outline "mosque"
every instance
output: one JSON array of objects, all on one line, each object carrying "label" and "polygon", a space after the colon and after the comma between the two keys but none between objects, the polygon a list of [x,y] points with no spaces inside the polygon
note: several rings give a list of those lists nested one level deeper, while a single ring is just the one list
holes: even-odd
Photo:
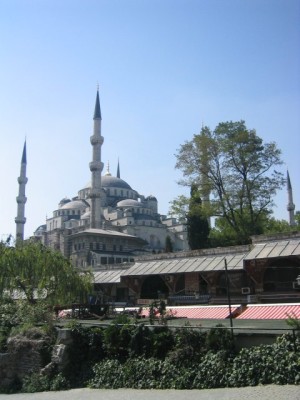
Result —
[{"label": "mosque", "polygon": [[[144,196],[130,186],[125,180],[121,179],[119,161],[115,177],[111,173],[107,164],[106,174],[102,174],[103,166],[101,158],[101,152],[104,139],[101,133],[101,123],[102,119],[100,106],[99,91],[97,91],[94,115],[94,130],[90,140],[92,147],[92,160],[89,165],[91,176],[91,182],[79,190],[75,197],[61,199],[51,218],[47,218],[46,223],[38,227],[33,236],[38,238],[47,246],[60,251],[67,257],[71,259],[75,266],[82,267],[110,264],[118,264],[133,261],[135,255],[159,253],[164,251],[167,238],[172,244],[173,251],[180,251],[188,249],[186,226],[178,223],[175,219],[160,215],[158,211],[158,200],[152,195]],[[20,232],[26,220],[19,209],[16,220],[18,232],[17,237],[23,236]],[[21,209],[26,203],[21,193],[19,197],[19,204]],[[19,178],[19,183],[24,185],[23,193],[25,193],[26,176]],[[26,161],[26,148],[24,147],[22,166]]]},{"label": "mosque", "polygon": [[[94,118],[94,129],[90,140],[92,147],[92,160],[89,165],[91,176],[91,182],[79,190],[75,197],[62,199],[46,223],[38,227],[34,234],[35,239],[65,255],[79,268],[93,267],[95,290],[103,301],[120,302],[134,304],[147,304],[155,299],[165,299],[170,304],[222,304],[228,301],[229,290],[236,304],[254,302],[300,302],[300,232],[295,231],[269,236],[252,237],[252,245],[189,251],[186,226],[158,213],[158,202],[155,197],[142,195],[121,178],[119,162],[115,177],[111,175],[108,165],[106,172],[102,174],[103,166],[101,152],[104,139],[101,133],[101,114],[99,94],[97,90]],[[26,141],[22,156],[19,180],[19,192],[17,198],[16,241],[24,241],[25,209],[26,200],[25,190],[27,181],[26,170]],[[287,173],[287,180],[289,224],[295,226],[295,208],[290,178]],[[164,253],[167,240],[172,243],[173,253]]]}]

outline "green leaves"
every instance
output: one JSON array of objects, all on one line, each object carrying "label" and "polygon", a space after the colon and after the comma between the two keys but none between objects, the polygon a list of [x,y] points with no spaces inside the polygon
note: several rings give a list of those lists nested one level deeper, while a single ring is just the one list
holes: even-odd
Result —
[{"label": "green leaves", "polygon": [[261,233],[261,228],[265,215],[269,215],[272,211],[274,194],[286,184],[282,173],[274,169],[282,164],[281,157],[281,152],[274,143],[264,143],[254,130],[247,129],[244,121],[232,122],[232,121],[219,123],[213,132],[207,127],[202,128],[200,134],[195,135],[191,141],[186,142],[181,146],[176,155],[177,159],[176,167],[182,171],[183,177],[181,184],[189,186],[196,184],[199,188],[200,197],[204,200],[210,198],[210,205],[205,206],[210,215],[224,220],[234,233],[236,241],[240,243],[247,243],[251,235]]},{"label": "green leaves", "polygon": [[8,295],[17,298],[26,299],[28,302],[33,303],[42,298],[50,304],[64,304],[85,299],[91,287],[91,277],[88,273],[80,275],[66,258],[64,258],[61,254],[43,246],[42,244],[33,242],[27,242],[15,247],[8,247],[0,244],[0,286],[1,292],[0,296]]}]

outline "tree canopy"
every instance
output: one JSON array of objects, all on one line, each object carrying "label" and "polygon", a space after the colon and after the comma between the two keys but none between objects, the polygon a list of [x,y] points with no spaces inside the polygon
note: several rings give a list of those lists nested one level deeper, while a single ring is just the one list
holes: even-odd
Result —
[{"label": "tree canopy", "polygon": [[244,121],[232,122],[220,122],[213,131],[206,127],[202,128],[200,134],[194,135],[192,140],[188,141],[181,145],[176,155],[177,161],[175,166],[183,172],[183,179],[179,182],[190,187],[194,184],[198,186],[200,196],[203,200],[202,210],[206,215],[221,218],[233,234],[237,243],[248,243],[250,236],[262,233],[264,220],[271,214],[274,203],[273,199],[277,191],[283,187],[285,180],[282,173],[275,169],[282,164],[280,151],[274,142],[266,143],[257,135],[255,130],[248,130]]},{"label": "tree canopy", "polygon": [[15,247],[7,245],[3,243],[0,244],[0,297],[8,295],[26,299],[29,303],[34,303],[37,299],[42,298],[50,304],[66,304],[77,301],[86,301],[86,297],[91,289],[91,275],[88,273],[79,274],[68,260],[62,254],[42,245],[43,244],[28,241],[20,244]]}]

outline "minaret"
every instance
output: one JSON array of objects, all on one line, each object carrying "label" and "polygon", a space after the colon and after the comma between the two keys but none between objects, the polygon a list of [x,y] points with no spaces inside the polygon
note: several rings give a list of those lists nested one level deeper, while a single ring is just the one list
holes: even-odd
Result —
[{"label": "minaret", "polygon": [[24,239],[24,226],[26,221],[25,214],[25,204],[27,200],[25,194],[25,190],[26,184],[28,180],[26,176],[27,157],[26,156],[26,142],[25,140],[23,151],[21,163],[20,176],[18,179],[19,187],[19,193],[16,199],[18,205],[17,208],[17,217],[15,218],[16,228],[16,242],[22,242]]},{"label": "minaret", "polygon": [[117,172],[117,178],[120,178],[120,169],[119,160],[118,158]]},{"label": "minaret", "polygon": [[292,188],[289,175],[289,173],[287,170],[287,184],[288,198],[288,202],[287,209],[289,213],[289,222],[290,226],[292,226],[296,225],[295,220],[294,214],[295,206],[293,202],[293,197]]},{"label": "minaret", "polygon": [[101,135],[101,113],[99,95],[99,89],[97,89],[96,101],[94,115],[93,119],[94,121],[94,125],[93,136],[91,136],[90,141],[93,148],[93,153],[92,160],[89,165],[91,173],[91,190],[89,196],[91,200],[90,227],[97,229],[101,228],[101,173],[103,169],[103,164],[101,161],[101,147],[103,143],[104,139]]}]

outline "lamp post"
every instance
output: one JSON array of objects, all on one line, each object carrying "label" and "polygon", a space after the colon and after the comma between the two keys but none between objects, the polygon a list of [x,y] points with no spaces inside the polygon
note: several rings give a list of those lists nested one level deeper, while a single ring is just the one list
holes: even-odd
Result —
[{"label": "lamp post", "polygon": [[229,279],[227,266],[227,262],[226,258],[224,259],[225,269],[226,284],[227,290],[228,303],[229,311],[230,325],[232,337],[233,339],[233,325],[232,316],[231,301],[230,292]]}]

